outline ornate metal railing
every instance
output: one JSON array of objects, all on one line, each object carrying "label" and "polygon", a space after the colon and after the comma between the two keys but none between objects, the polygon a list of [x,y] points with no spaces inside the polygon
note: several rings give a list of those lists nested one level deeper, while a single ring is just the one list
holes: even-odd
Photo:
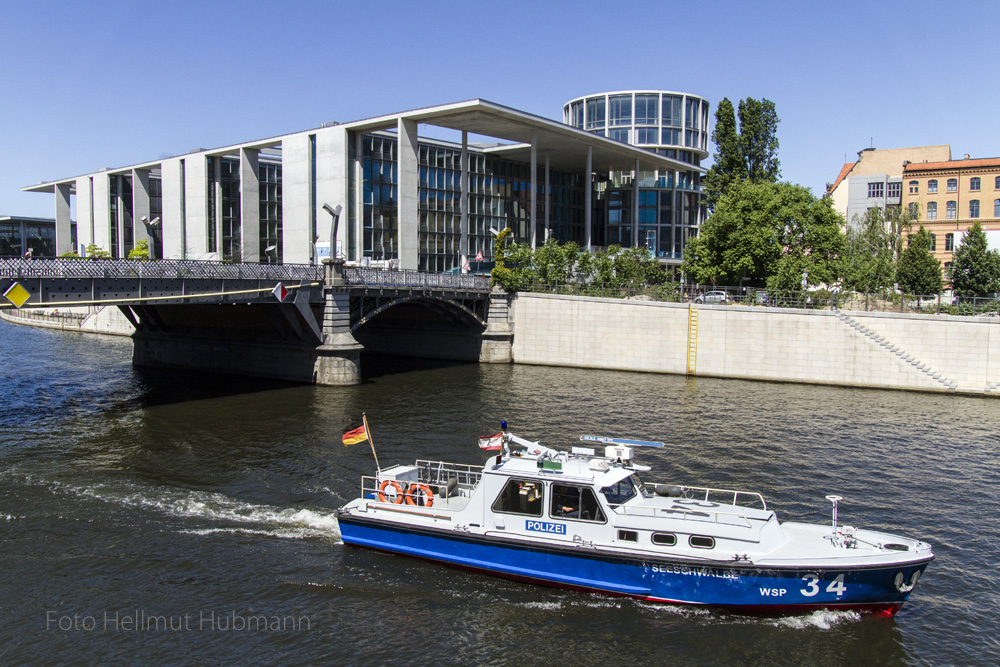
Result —
[{"label": "ornate metal railing", "polygon": [[343,276],[347,284],[353,286],[373,286],[424,289],[448,289],[486,291],[490,290],[490,276],[474,275],[426,273],[415,271],[345,267]]},{"label": "ornate metal railing", "polygon": [[28,260],[24,259],[2,259],[0,263],[0,277],[11,278],[198,278],[264,280],[302,280],[317,281],[323,279],[323,267],[309,265],[283,264],[227,263],[212,261],[178,260],[161,260],[155,261],[99,259],[95,260],[81,259]]}]

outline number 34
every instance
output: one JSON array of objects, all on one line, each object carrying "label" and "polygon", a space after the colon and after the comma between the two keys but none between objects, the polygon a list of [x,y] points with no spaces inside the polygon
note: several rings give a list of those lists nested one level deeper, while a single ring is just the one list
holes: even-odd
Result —
[{"label": "number 34", "polygon": [[[806,582],[806,588],[800,590],[802,596],[811,597],[817,594],[820,589],[819,584],[820,578],[816,575],[809,574],[801,578]],[[826,592],[835,594],[839,597],[843,595],[846,591],[846,586],[844,583],[844,574],[840,574],[835,577],[826,588]]]}]

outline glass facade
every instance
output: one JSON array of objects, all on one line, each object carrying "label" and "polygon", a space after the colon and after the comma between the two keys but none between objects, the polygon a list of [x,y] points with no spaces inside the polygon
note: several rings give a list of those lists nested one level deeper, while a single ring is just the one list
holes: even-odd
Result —
[{"label": "glass facade", "polygon": [[[51,220],[46,220],[27,218],[6,217],[0,219],[0,258],[15,258],[22,257],[30,248],[33,258],[55,258],[55,223]],[[76,223],[71,223],[71,247],[76,247]]]},{"label": "glass facade", "polygon": [[225,261],[242,262],[242,239],[239,162],[237,158],[222,157],[220,161],[220,170],[219,185],[221,208],[221,259]]},{"label": "glass facade", "polygon": [[[680,262],[687,239],[696,236],[705,214],[701,196],[701,174],[697,169],[672,170],[634,175],[630,172],[614,172],[596,183],[591,242],[598,247],[616,244],[624,246],[646,245],[656,257]],[[708,156],[709,103],[698,96],[658,91],[625,91],[588,96],[571,101],[564,106],[564,120],[575,127],[591,130],[606,129],[608,138],[635,144],[696,167]],[[603,112],[607,107],[607,123]]]},{"label": "glass facade", "polygon": [[[471,259],[481,252],[486,262],[493,258],[493,239],[490,229],[510,228],[515,242],[530,242],[532,238],[530,223],[531,188],[530,165],[486,155],[469,149],[468,224],[463,245],[461,173],[461,150],[456,146],[421,142],[418,147],[418,270],[440,272],[460,269],[461,255]],[[395,137],[379,135],[364,135],[362,163],[364,202],[364,235],[362,256],[372,261],[398,259],[397,190],[398,177],[397,144]],[[561,241],[583,242],[583,201],[582,176],[551,170],[549,181],[549,235]],[[539,169],[537,180],[539,194],[536,211],[536,240],[539,245],[546,239],[545,216],[544,170]]]},{"label": "glass facade", "polygon": [[161,218],[161,225],[157,228],[152,228],[150,232],[153,251],[153,256],[158,259],[163,257],[162,231],[162,182],[160,178],[155,178],[151,177],[149,180],[149,199],[150,221]]},{"label": "glass facade", "polygon": [[259,190],[259,233],[260,263],[280,263],[283,255],[282,210],[282,166],[278,163],[267,163],[261,162],[258,166]]}]

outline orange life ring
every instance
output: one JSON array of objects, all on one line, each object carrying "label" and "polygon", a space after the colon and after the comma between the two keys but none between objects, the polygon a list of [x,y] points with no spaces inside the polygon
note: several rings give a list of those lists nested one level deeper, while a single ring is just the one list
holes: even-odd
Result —
[{"label": "orange life ring", "polygon": [[424,499],[423,507],[432,507],[434,496],[432,489],[427,484],[414,484],[409,487],[406,494],[406,502],[410,505],[418,505],[418,498],[422,495]]},{"label": "orange life ring", "polygon": [[[380,486],[378,496],[379,501],[384,503],[389,502],[396,504],[400,504],[403,502],[404,492],[399,483],[394,480],[384,480]],[[388,501],[385,492],[386,488],[391,485],[395,490],[395,500]]]}]

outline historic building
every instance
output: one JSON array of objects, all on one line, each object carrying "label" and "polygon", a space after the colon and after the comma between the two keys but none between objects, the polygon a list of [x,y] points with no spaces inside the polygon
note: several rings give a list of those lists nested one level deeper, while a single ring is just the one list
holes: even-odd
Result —
[{"label": "historic building", "polygon": [[917,218],[913,226],[915,232],[921,224],[932,234],[931,253],[942,262],[946,281],[954,252],[966,230],[977,221],[982,225],[992,248],[1000,247],[1000,158],[971,159],[966,154],[964,159],[930,162],[913,162],[903,166],[903,205],[913,210]]},{"label": "historic building", "polygon": [[834,209],[843,215],[848,224],[855,224],[869,209],[877,208],[883,211],[888,207],[902,205],[904,165],[908,163],[946,161],[951,159],[950,145],[886,149],[867,148],[859,152],[857,161],[845,163],[834,182],[827,185],[826,195],[832,199]]},{"label": "historic building", "polygon": [[[125,257],[138,242],[148,240],[154,257],[278,263],[311,263],[327,252],[335,229],[334,253],[350,262],[387,264],[403,269],[446,271],[462,268],[464,258],[492,259],[492,234],[508,226],[517,241],[540,245],[549,237],[587,247],[647,244],[665,261],[679,262],[685,238],[695,233],[703,215],[700,200],[701,160],[707,156],[708,102],[679,92],[636,91],[590,96],[567,104],[567,124],[479,99],[414,110],[346,123],[331,123],[309,130],[59,179],[23,188],[55,195],[55,252],[83,251],[92,244],[114,257]],[[420,125],[447,128],[462,140],[445,141],[418,135]],[[76,216],[76,237],[71,232],[71,211]],[[573,115],[583,108],[580,124]]]}]

